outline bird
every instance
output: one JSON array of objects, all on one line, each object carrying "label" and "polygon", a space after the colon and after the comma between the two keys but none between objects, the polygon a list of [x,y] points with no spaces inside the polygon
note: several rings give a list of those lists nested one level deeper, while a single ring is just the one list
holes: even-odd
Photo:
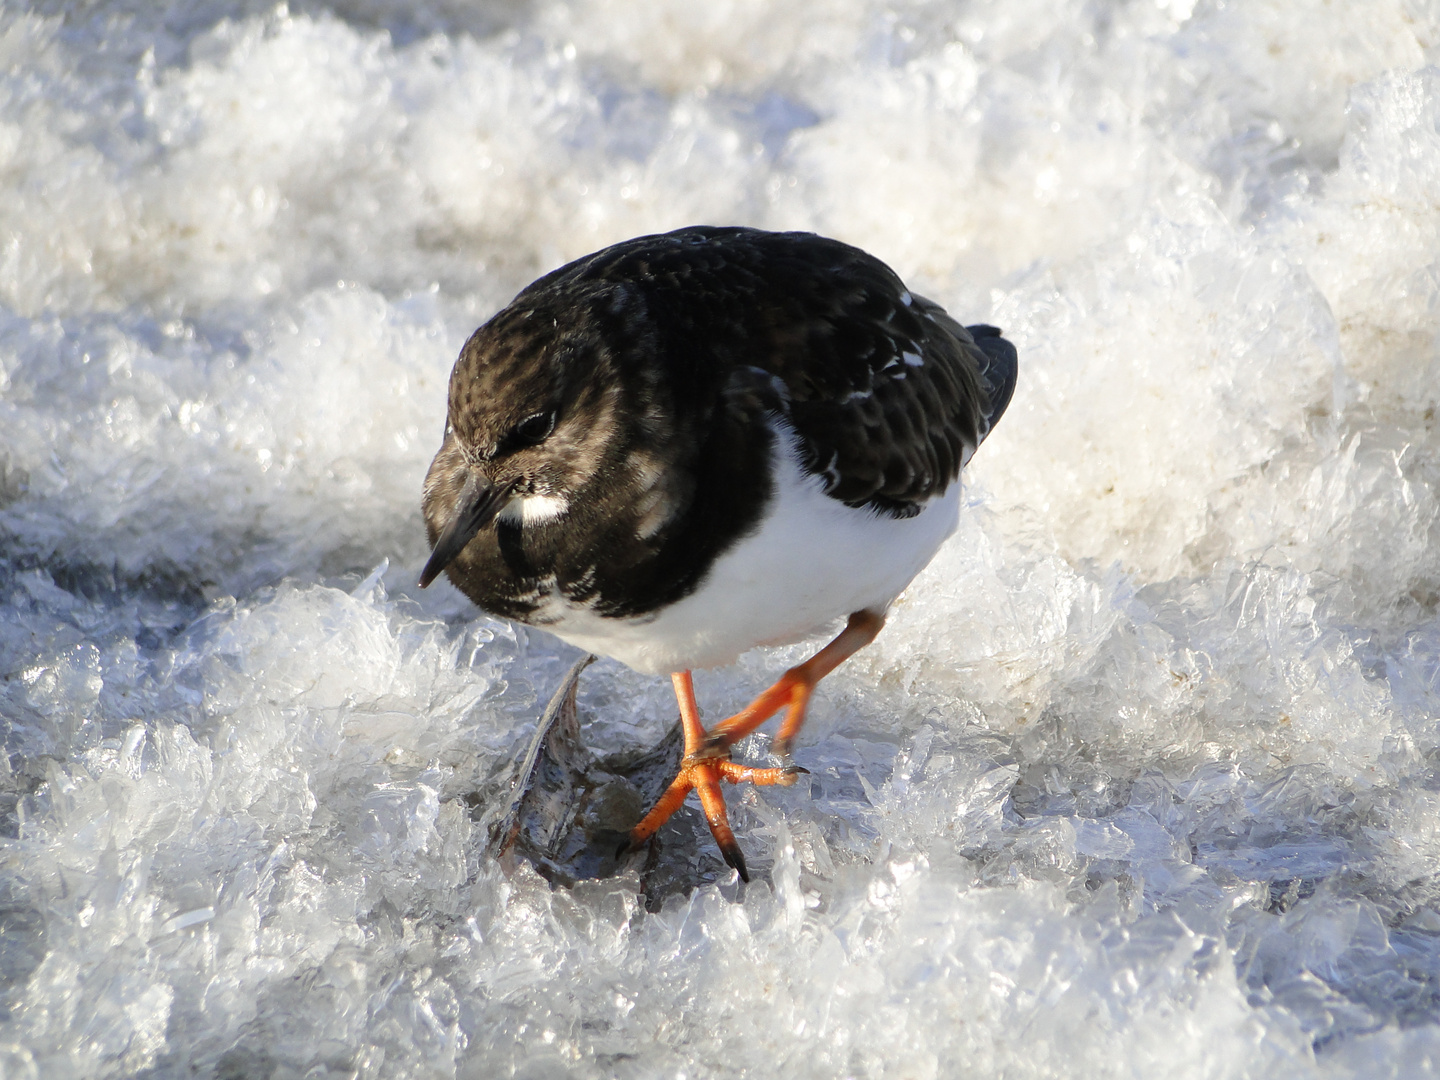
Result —
[{"label": "bird", "polygon": [[[567,642],[645,673],[671,676],[684,732],[685,754],[674,782],[622,841],[621,854],[645,845],[694,790],[724,860],[747,882],[748,868],[728,819],[720,782],[790,785],[804,772],[791,755],[816,683],[878,635],[893,602],[958,526],[961,470],[1006,410],[1016,384],[1017,349],[992,325],[962,326],[938,304],[910,291],[887,264],[860,249],[816,234],[727,226],[694,226],[619,242],[539,277],[467,339],[450,375],[444,438],[423,482],[422,513],[432,551],[419,581],[425,588],[442,573],[483,611],[546,630]],[[745,708],[706,730],[696,701],[692,670],[728,665],[753,647],[794,643],[837,626],[844,628],[808,660],[786,671]],[[733,746],[781,710],[785,714],[770,749],[784,764],[757,768],[731,760]]]}]

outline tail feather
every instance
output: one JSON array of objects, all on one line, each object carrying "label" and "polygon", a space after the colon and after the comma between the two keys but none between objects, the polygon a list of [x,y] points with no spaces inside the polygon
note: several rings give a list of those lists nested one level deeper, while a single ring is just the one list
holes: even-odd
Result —
[{"label": "tail feather", "polygon": [[989,325],[977,324],[966,328],[984,358],[979,365],[979,373],[988,398],[988,405],[983,414],[983,424],[980,436],[981,442],[1001,419],[1012,397],[1017,380],[1018,356],[1015,346],[1003,337],[1000,329]]}]

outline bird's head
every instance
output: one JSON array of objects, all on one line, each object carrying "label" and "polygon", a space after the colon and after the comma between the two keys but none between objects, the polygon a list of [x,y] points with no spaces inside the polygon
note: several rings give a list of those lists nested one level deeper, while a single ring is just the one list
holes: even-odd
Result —
[{"label": "bird's head", "polygon": [[443,441],[424,482],[423,511],[433,550],[419,581],[423,588],[453,563],[476,536],[503,517],[528,526],[561,521],[569,511],[574,494],[607,463],[616,438],[615,394],[602,374],[609,357],[597,346],[585,320],[567,320],[563,332],[554,314],[542,307],[511,306],[475,332],[462,351],[450,378],[447,422]]}]

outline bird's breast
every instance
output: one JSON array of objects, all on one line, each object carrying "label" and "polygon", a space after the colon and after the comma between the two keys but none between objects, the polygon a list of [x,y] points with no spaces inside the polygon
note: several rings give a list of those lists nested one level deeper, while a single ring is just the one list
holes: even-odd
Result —
[{"label": "bird's breast", "polygon": [[905,519],[845,505],[825,494],[823,479],[803,469],[797,437],[784,423],[776,422],[770,486],[756,528],[736,538],[705,565],[694,591],[672,603],[638,616],[606,616],[601,606],[562,589],[552,590],[537,607],[532,621],[582,649],[615,658],[637,670],[656,673],[726,665],[754,646],[782,644],[801,639],[832,622],[860,610],[883,611],[929,561],[957,524],[960,493],[958,480]]}]

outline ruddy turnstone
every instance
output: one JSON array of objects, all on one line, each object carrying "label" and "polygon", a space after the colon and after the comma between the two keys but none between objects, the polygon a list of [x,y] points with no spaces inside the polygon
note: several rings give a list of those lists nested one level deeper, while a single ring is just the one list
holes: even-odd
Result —
[{"label": "ruddy turnstone", "polygon": [[[936,304],[910,292],[888,266],[857,248],[815,235],[739,228],[693,227],[620,243],[551,272],[528,287],[468,339],[451,374],[445,437],[424,481],[423,510],[433,551],[420,580],[426,586],[443,571],[482,610],[544,628],[576,646],[650,673],[671,673],[685,734],[685,756],[675,782],[628,836],[631,848],[645,842],[695,789],[725,860],[748,880],[744,859],[727,821],[719,781],[790,784],[799,768],[752,768],[730,760],[730,747],[781,709],[787,710],[772,750],[787,759],[816,683],[879,633],[888,607],[956,528],[962,468],[1007,407],[1016,379],[1016,351],[992,326],[963,327]],[[708,733],[701,725],[690,670],[728,664],[753,646],[792,643],[844,617],[847,625],[829,644]]]}]

